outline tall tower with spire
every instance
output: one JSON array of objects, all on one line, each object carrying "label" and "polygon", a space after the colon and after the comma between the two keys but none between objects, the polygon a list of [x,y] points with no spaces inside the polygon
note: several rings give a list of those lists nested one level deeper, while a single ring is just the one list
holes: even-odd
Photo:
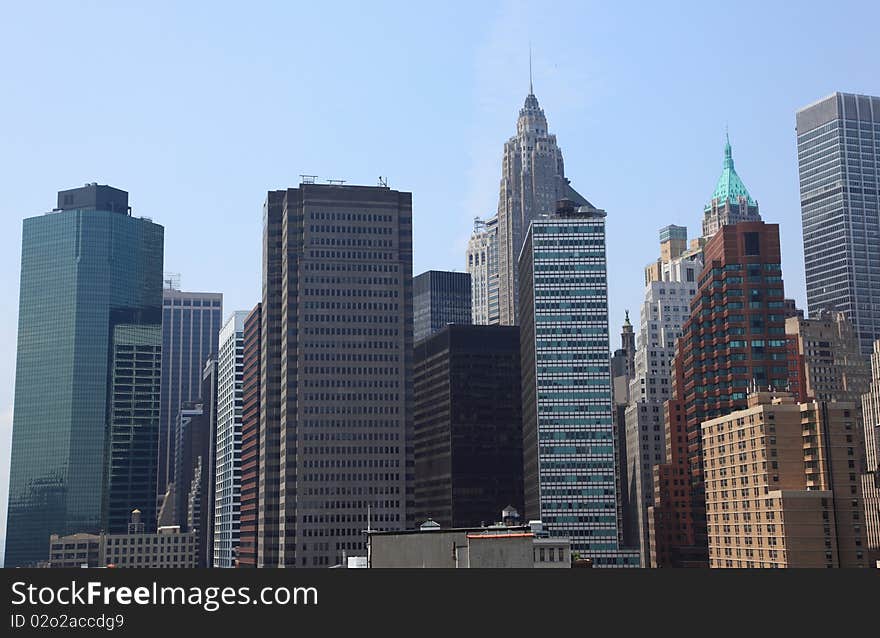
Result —
[{"label": "tall tower with spire", "polygon": [[518,286],[517,261],[529,223],[543,213],[554,212],[557,200],[568,199],[582,206],[592,206],[569,186],[564,174],[563,158],[555,136],[548,132],[547,119],[533,92],[530,61],[530,89],[518,117],[516,134],[504,144],[498,208],[498,239],[500,324],[505,325],[517,325]]},{"label": "tall tower with spire", "polygon": [[752,198],[735,169],[729,137],[725,130],[725,140],[722,172],[710,201],[705,207],[702,225],[704,238],[708,239],[718,232],[722,226],[747,221],[761,221],[757,201]]}]

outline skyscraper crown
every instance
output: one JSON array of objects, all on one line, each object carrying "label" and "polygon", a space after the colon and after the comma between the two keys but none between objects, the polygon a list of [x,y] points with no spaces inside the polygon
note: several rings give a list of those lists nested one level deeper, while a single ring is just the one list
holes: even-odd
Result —
[{"label": "skyscraper crown", "polygon": [[[725,133],[724,158],[722,172],[712,196],[712,200],[719,200],[719,204],[729,201],[732,203],[738,203],[740,197],[744,197],[749,206],[757,206],[756,202],[750,195],[748,191],[735,169],[729,137]],[[706,207],[707,209],[711,207],[711,202]]]}]

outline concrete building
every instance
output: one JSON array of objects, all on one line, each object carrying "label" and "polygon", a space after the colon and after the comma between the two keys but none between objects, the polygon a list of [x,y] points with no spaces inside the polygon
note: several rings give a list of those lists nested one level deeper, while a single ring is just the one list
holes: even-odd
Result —
[{"label": "concrete building", "polygon": [[798,404],[790,393],[751,392],[746,408],[702,423],[702,431],[708,529],[709,563],[712,568],[869,567],[866,549],[863,505],[857,468],[862,463],[857,413],[853,403],[814,401]]},{"label": "concrete building", "polygon": [[376,529],[405,530],[412,505],[413,463],[412,450],[413,404],[412,379],[413,328],[412,273],[412,194],[387,188],[314,183],[308,178],[297,188],[269,192],[264,207],[263,275],[258,546],[258,567],[314,567],[341,564],[343,554],[363,553],[368,511]]},{"label": "concrete building", "polygon": [[198,538],[195,532],[181,533],[179,526],[160,526],[156,532],[146,532],[141,512],[135,508],[130,514],[126,532],[116,534],[76,534],[64,536],[52,535],[50,539],[49,559],[40,566],[52,568],[104,567],[123,568],[198,568]]},{"label": "concrete building", "polygon": [[459,528],[442,528],[430,519],[420,529],[394,532],[367,532],[368,554],[367,566],[373,568],[570,568],[572,564],[572,552],[568,539],[548,536],[543,530],[540,521],[534,521],[528,526],[507,526],[499,524],[487,527]]},{"label": "concrete building", "polygon": [[240,528],[236,566],[253,568],[257,567],[257,550],[259,487],[260,425],[260,382],[261,304],[257,304],[244,320],[243,329],[243,348],[241,450]]},{"label": "concrete building", "polygon": [[414,369],[415,430],[414,439],[415,473],[414,508],[416,520],[432,519],[444,527],[464,528],[488,524],[504,506],[511,505],[519,511],[523,510],[523,473],[519,330],[514,326],[471,326],[451,325],[415,346]]},{"label": "concrete building", "polygon": [[741,222],[760,221],[758,202],[752,198],[735,169],[729,139],[725,136],[724,156],[722,169],[722,173],[710,200],[705,206],[702,225],[703,237],[707,239],[712,237],[725,225],[733,225]]},{"label": "concrete building", "polygon": [[865,504],[865,514],[867,545],[875,560],[880,561],[880,465],[880,405],[880,339],[875,344],[871,359],[872,373],[871,382],[867,391],[862,398],[863,425],[865,452],[865,466],[861,478],[861,482]]},{"label": "concrete building", "polygon": [[164,228],[148,219],[133,217],[128,202],[128,192],[95,183],[59,192],[56,209],[23,221],[16,371],[5,556],[5,567],[27,566],[45,559],[50,534],[94,533],[120,525],[118,513],[140,507],[147,525],[155,526],[155,486],[158,422],[158,374],[155,367],[161,352],[160,335]]},{"label": "concrete building", "polygon": [[218,349],[218,337],[223,318],[222,293],[180,291],[178,278],[170,275],[163,291],[162,343],[163,347],[159,451],[159,475],[156,489],[160,505],[168,488],[168,484],[174,482],[175,444],[175,423],[183,403],[200,400],[201,377],[205,361],[212,355],[216,356]]},{"label": "concrete building", "polygon": [[497,215],[487,220],[475,219],[473,232],[469,241],[466,253],[466,270],[471,275],[472,297],[472,323],[476,325],[497,325],[500,321],[499,295],[498,220]]},{"label": "concrete building", "polygon": [[523,411],[524,489],[526,518],[543,520],[550,535],[570,538],[572,549],[591,559],[597,567],[638,566],[638,555],[620,548],[617,511],[618,495],[609,352],[606,262],[605,257],[605,212],[590,206],[579,206],[571,200],[562,200],[554,214],[535,219],[530,223],[519,263]]},{"label": "concrete building", "polygon": [[628,404],[624,409],[624,423],[627,506],[625,521],[631,528],[626,535],[627,544],[640,548],[640,565],[647,567],[650,563],[648,510],[654,505],[653,466],[665,462],[664,403],[671,397],[672,381],[672,366],[676,342],[682,333],[682,326],[690,314],[690,303],[697,291],[697,280],[703,268],[702,246],[698,241],[691,249],[687,249],[687,228],[669,225],[660,230],[661,257],[646,268],[646,288],[641,308],[634,360],[634,373],[629,383]]},{"label": "concrete building", "polygon": [[[802,387],[792,390],[801,402],[812,398],[821,401],[842,401],[860,404],[862,395],[867,392],[871,377],[869,361],[861,354],[860,345],[852,325],[842,312],[820,310],[816,315],[806,319],[795,316],[786,319],[786,333],[795,338],[798,373],[802,365],[804,377]],[[802,391],[799,396],[797,389]]]},{"label": "concrete building", "polygon": [[788,345],[785,334],[784,291],[781,269],[778,225],[759,222],[744,222],[722,227],[704,246],[704,265],[688,318],[683,324],[673,365],[673,395],[665,405],[666,462],[653,467],[654,505],[649,517],[649,528],[652,566],[708,566],[708,559],[700,423],[745,407],[748,388],[754,382],[758,387],[784,390],[788,385]]},{"label": "concrete building", "polygon": [[880,179],[876,167],[880,160],[880,97],[837,92],[797,111],[796,124],[807,299],[809,315],[814,317],[823,307],[842,311],[853,324],[863,355],[870,356],[874,341],[880,337],[880,202]]},{"label": "concrete building", "polygon": [[449,324],[468,325],[472,324],[471,279],[467,272],[452,272],[431,270],[416,276],[413,281],[413,305],[414,343],[434,335]]},{"label": "concrete building", "polygon": [[213,562],[214,567],[233,567],[239,540],[241,472],[241,428],[243,404],[243,376],[244,322],[248,312],[237,311],[230,316],[220,331],[217,367],[217,415],[214,452]]},{"label": "concrete building", "polygon": [[549,133],[547,120],[531,88],[517,121],[517,133],[504,144],[497,216],[498,226],[499,318],[501,325],[517,325],[518,297],[519,292],[517,262],[529,224],[543,214],[552,213],[558,200],[568,199],[581,206],[593,206],[569,186],[564,174],[563,156],[554,135]]},{"label": "concrete building", "polygon": [[94,534],[79,533],[63,536],[53,533],[50,537],[49,556],[47,561],[41,564],[42,567],[51,568],[92,568],[101,566],[101,534]]}]

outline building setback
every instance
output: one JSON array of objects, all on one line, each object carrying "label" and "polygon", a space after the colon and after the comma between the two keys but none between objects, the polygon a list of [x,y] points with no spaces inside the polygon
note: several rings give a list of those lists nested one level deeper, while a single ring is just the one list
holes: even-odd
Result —
[{"label": "building setback", "polygon": [[596,567],[638,566],[638,554],[619,547],[618,498],[616,491],[616,464],[609,350],[606,259],[605,254],[605,212],[589,206],[580,206],[570,200],[561,200],[554,214],[531,221],[519,262],[521,341],[525,512],[527,519],[541,519],[551,536],[570,537],[572,550],[591,560]]},{"label": "building setback", "polygon": [[217,417],[214,448],[215,459],[213,477],[214,484],[213,567],[233,567],[239,541],[241,470],[241,425],[243,405],[243,375],[244,321],[248,313],[243,311],[236,311],[230,316],[220,331],[217,367]]},{"label": "building setback", "polygon": [[260,416],[260,368],[261,304],[258,303],[245,319],[243,327],[242,423],[241,428],[241,470],[239,547],[237,555],[237,566],[253,568],[257,567],[257,548],[259,485]]},{"label": "building setback", "polygon": [[411,194],[380,187],[303,183],[298,188],[269,192],[264,208],[264,221],[258,565],[283,567],[328,566],[341,563],[343,554],[365,554],[363,531],[369,522],[373,529],[406,529],[408,507],[412,507],[412,359],[413,335]]},{"label": "building setback", "polygon": [[[23,220],[18,336],[5,563],[6,567],[25,566],[45,559],[50,534],[97,533],[111,524],[119,507],[143,509],[146,524],[155,526],[155,493],[147,500],[142,488],[155,474],[156,437],[158,426],[154,366],[161,347],[156,329],[161,323],[163,228],[147,219],[132,217],[127,192],[95,183],[58,193],[58,207],[49,213]],[[131,379],[142,407],[132,411],[132,392],[122,392],[116,405],[112,390],[123,390],[123,379]]]},{"label": "building setback", "polygon": [[498,220],[497,215],[487,220],[475,219],[473,232],[469,241],[466,253],[466,270],[471,275],[472,295],[472,323],[476,325],[495,325],[500,322],[499,297],[498,229]]},{"label": "building setback", "polygon": [[796,124],[808,315],[813,316],[822,308],[842,311],[853,324],[864,356],[870,356],[874,341],[880,337],[880,236],[880,178],[876,168],[880,160],[880,98],[837,92],[796,112]]},{"label": "building setback", "polygon": [[697,292],[677,343],[673,374],[673,396],[665,405],[666,463],[654,466],[655,503],[649,521],[652,566],[707,566],[708,562],[700,423],[745,407],[748,388],[751,384],[783,390],[788,386],[787,342],[785,332],[784,293],[781,269],[778,225],[759,222],[744,222],[723,227],[704,246],[704,268],[699,278]]},{"label": "building setback", "polygon": [[797,404],[790,393],[751,392],[747,408],[702,423],[710,567],[718,568],[868,567],[864,541],[863,502],[856,468],[863,462],[857,412],[853,403],[814,401]]},{"label": "building setback", "polygon": [[415,347],[414,370],[415,424],[414,445],[415,467],[415,521],[432,519],[444,527],[472,527],[490,523],[504,507],[511,505],[519,511],[523,509],[522,415],[521,410],[519,330],[515,327],[450,325]]},{"label": "building setback", "polygon": [[162,341],[163,345],[161,401],[157,495],[161,504],[169,484],[174,482],[175,442],[174,429],[176,420],[183,402],[200,400],[201,376],[204,364],[211,355],[216,356],[218,345],[218,336],[222,321],[222,293],[180,291],[171,283],[163,291]]},{"label": "building setback", "polygon": [[413,289],[414,342],[418,342],[440,331],[448,324],[470,325],[472,321],[471,292],[471,276],[466,272],[435,271],[431,270],[414,277]]}]

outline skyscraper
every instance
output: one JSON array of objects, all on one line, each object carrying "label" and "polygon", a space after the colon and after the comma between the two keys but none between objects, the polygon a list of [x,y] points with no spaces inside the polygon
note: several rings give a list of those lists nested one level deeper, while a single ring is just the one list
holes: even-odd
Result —
[{"label": "skyscraper", "polygon": [[554,214],[531,220],[519,263],[521,356],[522,360],[523,434],[525,512],[527,519],[541,519],[552,536],[570,537],[572,550],[592,559],[597,567],[638,566],[638,553],[622,550],[619,543],[613,414],[609,350],[606,257],[605,252],[605,211],[568,200],[560,201]]},{"label": "skyscraper", "polygon": [[516,134],[505,143],[504,150],[497,217],[498,225],[499,320],[502,325],[517,325],[518,270],[517,261],[529,223],[540,215],[554,212],[558,200],[565,199],[574,201],[577,205],[592,206],[571,188],[564,174],[563,158],[554,134],[549,134],[547,120],[530,85],[530,91],[519,114]]},{"label": "skyscraper", "polygon": [[498,240],[498,220],[497,215],[488,220],[474,219],[474,230],[468,243],[466,255],[467,272],[471,275],[472,295],[472,323],[476,325],[496,325],[500,322],[499,297]]},{"label": "skyscraper", "polygon": [[523,468],[519,330],[515,327],[451,325],[416,345],[414,367],[415,426],[414,441],[415,471],[415,523],[422,523],[429,517],[443,527],[472,527],[493,522],[504,508],[511,505],[522,513]]},{"label": "skyscraper", "polygon": [[682,335],[682,327],[690,312],[690,303],[697,291],[697,281],[703,266],[702,249],[698,245],[687,251],[687,228],[667,225],[660,230],[661,257],[646,268],[646,286],[641,310],[634,363],[635,372],[630,383],[629,402],[625,412],[626,468],[629,513],[626,519],[637,527],[632,544],[640,548],[641,566],[649,566],[649,541],[648,510],[654,503],[652,472],[653,465],[665,462],[664,403],[671,397],[672,381],[672,365],[676,340]]},{"label": "skyscraper", "polygon": [[248,312],[236,311],[230,316],[220,331],[217,378],[217,419],[214,449],[214,519],[213,566],[218,567],[233,567],[239,539],[240,512],[242,412],[243,408],[244,338],[244,322]]},{"label": "skyscraper", "polygon": [[466,272],[455,272],[430,270],[414,277],[413,289],[414,342],[418,342],[438,332],[448,324],[468,325],[472,324],[471,291],[471,276]]},{"label": "skyscraper", "polygon": [[245,319],[243,327],[243,367],[242,394],[243,400],[241,434],[241,479],[240,502],[240,528],[237,567],[256,568],[257,561],[258,508],[259,504],[260,412],[261,304],[258,303]]},{"label": "skyscraper", "polygon": [[[5,563],[7,567],[21,566],[45,559],[50,534],[96,533],[116,524],[117,510],[141,508],[146,524],[155,525],[155,487],[148,499],[142,488],[154,477],[158,418],[156,360],[160,354],[159,327],[161,319],[163,228],[148,219],[131,216],[127,192],[95,183],[58,193],[58,207],[49,213],[23,220],[18,342]],[[118,402],[110,400],[118,389]]]},{"label": "skyscraper", "polygon": [[797,140],[807,299],[809,315],[813,316],[822,308],[842,311],[853,324],[864,355],[870,357],[874,341],[880,337],[880,189],[877,166],[880,161],[880,98],[838,92],[800,110],[796,114]]},{"label": "skyscraper", "polygon": [[673,395],[665,405],[666,462],[654,467],[654,508],[648,519],[653,566],[708,566],[708,554],[701,430],[702,422],[746,407],[748,386],[783,390],[788,386],[787,342],[785,333],[784,292],[781,268],[778,225],[759,222],[743,222],[724,226],[705,244],[703,269],[689,315],[682,328],[682,336],[678,339],[673,367]]},{"label": "skyscraper", "polygon": [[760,217],[757,202],[752,198],[735,169],[730,142],[726,135],[724,150],[724,155],[721,174],[711,198],[704,208],[703,226],[703,237],[710,238],[724,225],[729,225],[749,221],[760,221]]},{"label": "skyscraper", "polygon": [[269,192],[264,207],[261,402],[258,556],[259,566],[327,566],[340,563],[343,555],[365,554],[363,531],[369,525],[374,529],[399,530],[407,527],[407,509],[412,506],[412,369],[413,335],[411,194],[380,187],[304,183],[297,188]]},{"label": "skyscraper", "polygon": [[174,426],[183,402],[200,400],[199,392],[204,364],[211,355],[217,356],[218,336],[222,321],[222,293],[186,292],[178,290],[172,280],[165,281],[170,285],[163,290],[163,315],[162,322],[163,344],[160,428],[157,494],[161,502],[169,483],[174,482]]}]

